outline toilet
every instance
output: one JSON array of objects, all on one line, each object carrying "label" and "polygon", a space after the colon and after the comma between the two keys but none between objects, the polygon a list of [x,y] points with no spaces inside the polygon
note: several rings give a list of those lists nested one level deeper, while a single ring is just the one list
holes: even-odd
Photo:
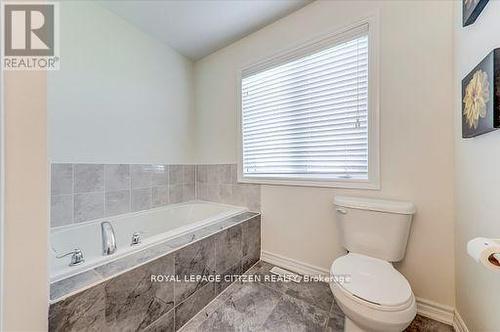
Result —
[{"label": "toilet", "polygon": [[345,315],[345,331],[378,331],[382,332],[403,331],[412,321],[416,315],[416,301],[410,285],[404,276],[393,267],[392,263],[402,260],[405,254],[406,246],[410,231],[412,217],[416,210],[414,204],[409,202],[342,196],[336,196],[334,201],[336,216],[341,245],[349,252],[333,261],[330,271],[332,278],[330,286],[336,302]]}]

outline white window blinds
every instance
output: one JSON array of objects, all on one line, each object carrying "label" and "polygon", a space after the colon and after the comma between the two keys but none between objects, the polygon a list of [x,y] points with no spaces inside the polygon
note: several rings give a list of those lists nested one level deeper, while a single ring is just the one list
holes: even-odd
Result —
[{"label": "white window blinds", "polygon": [[368,32],[366,27],[362,32],[329,46],[251,74],[243,75],[241,85],[241,95],[242,165],[243,177],[326,179],[368,179]]}]

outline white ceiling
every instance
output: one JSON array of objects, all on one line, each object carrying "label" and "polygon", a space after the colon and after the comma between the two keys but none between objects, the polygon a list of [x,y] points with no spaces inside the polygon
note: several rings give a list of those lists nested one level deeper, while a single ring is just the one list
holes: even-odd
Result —
[{"label": "white ceiling", "polygon": [[197,60],[271,23],[308,4],[312,0],[184,0],[142,1],[138,0],[126,1],[107,0],[100,2],[103,6],[132,23],[145,32],[166,43],[180,53],[192,59]]}]

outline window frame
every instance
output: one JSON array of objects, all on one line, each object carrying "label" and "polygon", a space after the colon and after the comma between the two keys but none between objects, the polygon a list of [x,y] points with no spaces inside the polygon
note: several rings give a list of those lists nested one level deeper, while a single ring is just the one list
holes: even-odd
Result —
[{"label": "window frame", "polygon": [[[378,15],[373,15],[341,29],[325,34],[318,38],[301,43],[293,47],[274,54],[252,64],[241,68],[237,74],[237,115],[238,137],[238,155],[237,174],[238,182],[245,183],[276,185],[345,188],[380,190],[380,135],[379,96],[380,92],[379,83],[379,32]],[[243,174],[242,102],[241,89],[243,73],[255,73],[312,53],[322,48],[331,47],[350,39],[361,29],[366,26],[368,27],[368,157],[368,179],[335,179],[307,177],[293,177],[281,176],[277,177],[249,176]]]}]

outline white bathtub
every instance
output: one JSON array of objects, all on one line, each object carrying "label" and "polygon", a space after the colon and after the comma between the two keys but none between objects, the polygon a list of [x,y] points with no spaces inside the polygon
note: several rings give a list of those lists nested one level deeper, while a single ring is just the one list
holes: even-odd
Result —
[{"label": "white bathtub", "polygon": [[[50,242],[51,246],[49,250],[50,268],[50,280],[53,282],[96,267],[103,264],[180,235],[207,226],[225,218],[240,214],[248,209],[244,208],[208,202],[192,201],[154,209],[99,219],[88,222],[52,228],[50,234]],[[114,229],[116,239],[117,249],[113,255],[103,256],[101,229],[101,224],[104,220],[110,222]],[[71,251],[77,247],[83,251],[85,263],[75,266],[69,266],[70,256],[59,259],[55,256]],[[140,245],[131,246],[132,233],[141,232],[141,241]]]}]

